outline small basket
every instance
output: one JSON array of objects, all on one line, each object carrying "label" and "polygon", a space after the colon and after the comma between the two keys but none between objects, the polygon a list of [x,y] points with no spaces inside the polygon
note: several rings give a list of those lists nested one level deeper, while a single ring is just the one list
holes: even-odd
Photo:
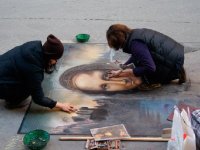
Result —
[{"label": "small basket", "polygon": [[26,134],[25,135],[23,139],[24,146],[25,144],[29,149],[34,150],[40,150],[46,146],[50,139],[50,137],[49,133],[43,130],[40,130],[39,129],[31,131]]},{"label": "small basket", "polygon": [[79,34],[77,35],[76,36],[76,40],[79,42],[83,43],[88,41],[90,37],[90,35],[88,34]]}]

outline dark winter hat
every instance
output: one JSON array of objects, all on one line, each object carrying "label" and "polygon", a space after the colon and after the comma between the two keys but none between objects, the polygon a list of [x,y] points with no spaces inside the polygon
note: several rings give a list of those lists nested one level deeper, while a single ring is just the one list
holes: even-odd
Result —
[{"label": "dark winter hat", "polygon": [[44,43],[43,48],[45,56],[46,56],[51,59],[57,59],[61,58],[62,54],[63,56],[64,47],[60,40],[56,37],[54,35],[50,34],[47,38],[47,41]]}]

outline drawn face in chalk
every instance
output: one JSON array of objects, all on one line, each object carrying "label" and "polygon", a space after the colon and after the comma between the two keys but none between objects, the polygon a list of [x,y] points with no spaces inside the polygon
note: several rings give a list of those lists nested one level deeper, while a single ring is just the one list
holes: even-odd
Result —
[{"label": "drawn face in chalk", "polygon": [[136,88],[135,82],[137,79],[136,77],[132,76],[120,77],[116,77],[108,78],[108,72],[112,70],[116,70],[116,67],[111,66],[106,64],[86,64],[88,65],[77,66],[73,68],[71,68],[65,71],[60,77],[60,81],[61,85],[68,89],[77,90],[85,92],[96,93],[112,92],[119,91],[125,91]]},{"label": "drawn face in chalk", "polygon": [[134,78],[133,76],[125,77],[118,77],[108,78],[108,72],[101,70],[90,70],[92,71],[88,71],[77,74],[72,80],[77,89],[81,90],[94,91],[121,91],[133,89],[135,86],[134,82]]}]

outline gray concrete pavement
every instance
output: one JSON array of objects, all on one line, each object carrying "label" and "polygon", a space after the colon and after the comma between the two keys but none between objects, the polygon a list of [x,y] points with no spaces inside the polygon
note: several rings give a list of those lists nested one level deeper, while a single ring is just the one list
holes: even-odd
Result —
[{"label": "gray concrete pavement", "polygon": [[176,1],[172,0],[155,0],[151,1],[145,0],[100,0],[96,1],[92,0],[83,1],[79,0],[61,0],[57,1],[49,0],[48,1],[42,0],[29,1],[21,0],[16,1],[12,0],[0,0],[0,39],[1,51],[5,51],[10,48],[25,41],[30,40],[39,39],[44,40],[49,33],[53,33],[64,40],[72,40],[77,33],[86,32],[91,34],[91,42],[106,42],[105,35],[105,31],[111,24],[120,22],[134,28],[139,27],[146,27],[158,30],[174,38],[180,42],[193,46],[199,46],[200,40],[200,5],[198,0],[180,0]]},{"label": "gray concrete pavement", "polygon": [[[16,46],[30,40],[40,40],[45,41],[48,34],[53,33],[65,42],[74,42],[74,38],[76,34],[81,32],[88,33],[91,35],[90,43],[106,43],[105,32],[110,25],[116,23],[123,23],[133,28],[145,27],[155,29],[168,35],[187,46],[194,47],[198,49],[200,48],[200,0],[176,0],[178,1],[170,0],[95,0],[56,0],[33,0],[17,0],[0,0],[0,54],[15,46]],[[5,149],[9,150],[14,149],[25,149],[20,141],[23,135],[17,135],[17,131],[21,123],[26,108],[13,110],[11,111],[4,108],[4,102],[0,100],[0,122],[1,126],[0,131],[0,149]],[[80,150],[84,149],[84,142],[59,142],[57,136],[52,136],[52,140],[46,148],[51,150],[56,149],[60,150],[65,149],[76,150]],[[154,143],[134,142],[130,143],[125,142],[123,149],[130,150],[146,150],[155,149],[162,150],[166,149],[166,143]],[[186,56],[189,70],[193,70],[189,64],[198,63],[199,53],[194,53]],[[196,74],[191,75],[198,78]]]}]

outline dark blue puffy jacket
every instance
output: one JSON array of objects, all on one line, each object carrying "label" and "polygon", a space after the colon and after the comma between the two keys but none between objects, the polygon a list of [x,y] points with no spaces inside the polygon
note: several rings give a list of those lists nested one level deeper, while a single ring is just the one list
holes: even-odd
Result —
[{"label": "dark blue puffy jacket", "polygon": [[[159,32],[149,29],[141,28],[143,29],[134,29],[129,35],[124,45],[123,50],[125,52],[131,54],[131,44],[133,40],[139,40],[145,43],[147,46],[150,52],[156,66],[156,70],[152,77],[147,75],[146,76],[150,81],[153,77],[155,81],[161,83],[167,83],[174,79],[177,79],[179,73],[183,67],[184,61],[184,47],[173,39]],[[142,62],[140,62],[139,58],[133,58],[134,63],[136,67],[142,64]]]}]

